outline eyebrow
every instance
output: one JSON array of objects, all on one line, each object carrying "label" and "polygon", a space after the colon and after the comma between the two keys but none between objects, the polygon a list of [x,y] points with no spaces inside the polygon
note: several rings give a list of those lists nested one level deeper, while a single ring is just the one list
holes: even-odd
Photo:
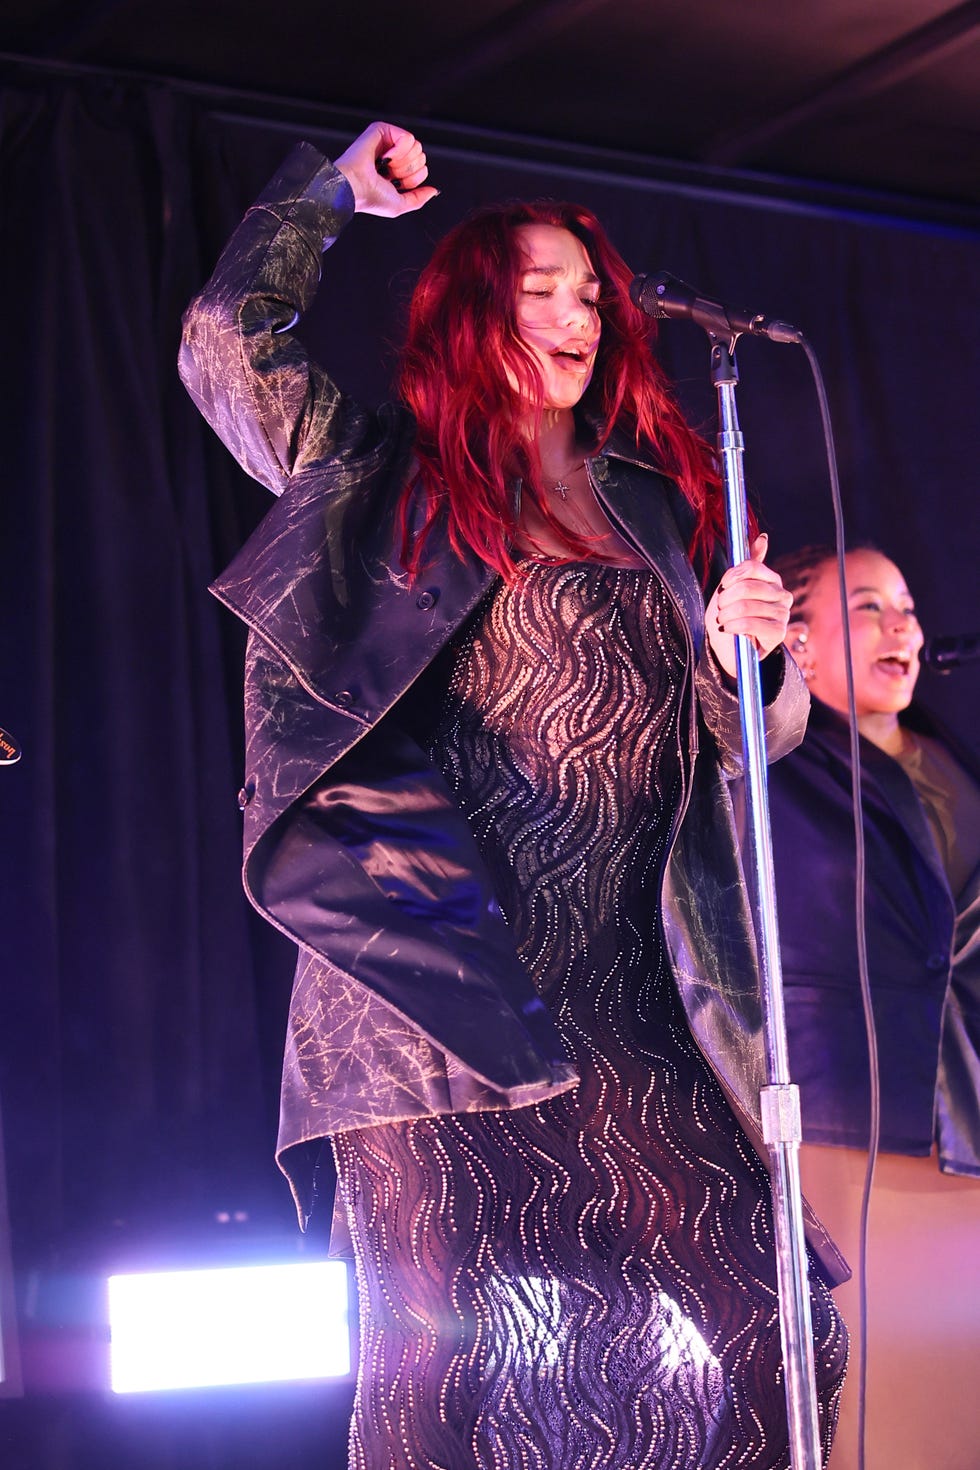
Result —
[{"label": "eyebrow", "polygon": [[[849,597],[871,593],[880,596],[884,595],[879,588],[873,585],[851,588],[848,594]],[[897,595],[911,597],[911,594],[907,588],[903,588]]]},{"label": "eyebrow", "polygon": [[[526,267],[522,273],[524,275],[536,274],[552,278],[564,274],[564,267],[556,265],[535,265],[531,264]],[[581,277],[581,284],[601,284],[600,278],[590,271]]]}]

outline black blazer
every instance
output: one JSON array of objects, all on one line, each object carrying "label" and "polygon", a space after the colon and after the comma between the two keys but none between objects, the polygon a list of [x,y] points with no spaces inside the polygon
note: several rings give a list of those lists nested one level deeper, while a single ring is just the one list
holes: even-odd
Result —
[{"label": "black blazer", "polygon": [[[866,933],[880,1076],[881,1146],[888,1151],[924,1156],[938,1142],[941,1169],[980,1176],[980,874],[956,904],[915,788],[898,762],[862,737],[861,748],[866,866]],[[854,847],[849,736],[846,720],[815,699],[803,744],[768,774],[791,1071],[801,1090],[804,1137],[813,1142],[866,1147],[869,1127],[869,1063],[858,978],[854,888]],[[933,727],[913,710],[906,720],[933,734]]]}]

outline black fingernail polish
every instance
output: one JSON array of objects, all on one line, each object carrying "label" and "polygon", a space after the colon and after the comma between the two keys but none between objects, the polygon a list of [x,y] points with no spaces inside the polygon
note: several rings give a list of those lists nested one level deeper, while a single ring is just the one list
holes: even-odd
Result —
[{"label": "black fingernail polish", "polygon": [[406,186],[402,180],[396,178],[391,181],[398,192],[405,192]]},{"label": "black fingernail polish", "polygon": [[389,158],[382,158],[376,161],[376,171],[384,177],[388,176],[391,166],[391,162]]}]

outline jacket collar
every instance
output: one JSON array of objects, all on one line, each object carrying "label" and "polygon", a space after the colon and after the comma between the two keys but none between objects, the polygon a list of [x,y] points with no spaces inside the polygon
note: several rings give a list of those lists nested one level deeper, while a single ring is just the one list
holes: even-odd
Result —
[{"label": "jacket collar", "polygon": [[[946,878],[927,819],[912,782],[899,762],[865,737],[860,735],[860,749],[863,783],[872,782],[876,794],[905,829],[925,860],[945,887]],[[813,696],[807,734],[820,739],[846,766],[850,767],[850,736],[847,718]]]},{"label": "jacket collar", "polygon": [[601,434],[597,435],[597,441],[602,447],[597,451],[598,455],[609,457],[667,476],[668,472],[663,460],[652,445],[642,442],[638,446],[635,435],[627,422],[615,425],[603,443]]}]

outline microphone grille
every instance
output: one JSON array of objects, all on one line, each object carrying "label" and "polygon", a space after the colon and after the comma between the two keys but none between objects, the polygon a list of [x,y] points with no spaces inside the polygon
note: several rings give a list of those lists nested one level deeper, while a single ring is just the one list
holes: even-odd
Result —
[{"label": "microphone grille", "polygon": [[663,288],[662,277],[656,275],[640,274],[635,276],[630,286],[630,296],[634,304],[647,315],[654,318],[663,319],[667,316],[661,298]]}]

